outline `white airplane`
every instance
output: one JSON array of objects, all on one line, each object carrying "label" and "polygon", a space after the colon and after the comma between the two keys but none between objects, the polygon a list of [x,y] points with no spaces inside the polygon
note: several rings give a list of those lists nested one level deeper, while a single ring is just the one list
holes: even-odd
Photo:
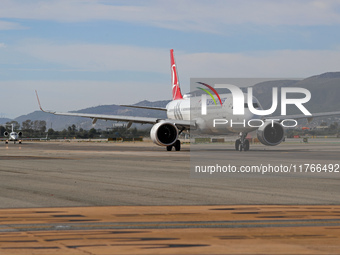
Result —
[{"label": "white airplane", "polygon": [[17,132],[14,131],[14,124],[11,124],[12,128],[12,130],[9,134],[8,131],[5,131],[4,134],[5,137],[7,137],[9,138],[5,140],[5,143],[8,144],[8,141],[13,141],[15,145],[15,143],[18,141],[20,145],[22,141],[22,139],[21,141],[22,133],[21,131]]},{"label": "white airplane", "polygon": [[[284,139],[284,121],[305,118],[311,119],[315,117],[336,115],[340,115],[340,112],[332,112],[312,114],[307,114],[303,111],[304,114],[292,115],[285,115],[267,118],[259,115],[259,112],[264,111],[256,98],[244,93],[240,101],[243,109],[237,109],[242,111],[243,115],[235,115],[233,111],[236,106],[240,106],[239,101],[233,100],[233,96],[242,90],[236,91],[233,85],[228,85],[232,93],[227,93],[219,95],[215,89],[216,87],[227,88],[222,85],[213,87],[204,83],[198,83],[204,88],[199,88],[211,96],[212,99],[206,101],[206,96],[193,96],[189,94],[183,96],[181,92],[175,61],[172,48],[170,51],[171,69],[172,91],[172,101],[167,104],[166,108],[149,107],[139,106],[123,106],[138,108],[167,111],[167,118],[163,119],[148,117],[138,117],[114,115],[109,115],[45,111],[41,106],[37,91],[36,94],[39,106],[42,111],[57,115],[74,116],[91,118],[94,125],[98,119],[128,122],[128,128],[134,123],[153,124],[150,134],[152,141],[159,146],[165,146],[169,152],[174,147],[176,151],[180,151],[181,144],[178,138],[183,131],[196,130],[201,134],[225,135],[232,133],[238,133],[240,138],[235,141],[235,149],[241,151],[249,151],[249,141],[245,138],[249,132],[256,130],[259,141],[264,145],[273,146],[280,144]],[[301,102],[306,102],[306,98],[295,105],[301,110],[305,109]],[[244,99],[252,100],[252,103],[244,103]]]}]

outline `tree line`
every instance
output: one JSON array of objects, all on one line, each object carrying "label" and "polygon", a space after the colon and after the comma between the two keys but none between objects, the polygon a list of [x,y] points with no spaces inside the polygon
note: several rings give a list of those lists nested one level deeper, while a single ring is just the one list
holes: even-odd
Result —
[{"label": "tree line", "polygon": [[136,128],[131,128],[127,129],[125,126],[111,128],[103,130],[92,128],[89,130],[85,130],[82,128],[77,128],[75,124],[69,126],[61,131],[57,131],[51,128],[47,129],[46,125],[46,121],[42,120],[27,120],[23,121],[21,125],[16,121],[7,122],[4,126],[0,126],[0,136],[2,136],[5,131],[11,132],[11,127],[12,123],[16,132],[20,130],[25,138],[38,138],[47,137],[51,139],[68,139],[77,138],[81,139],[104,138],[117,138],[122,137],[129,138],[133,138],[141,136],[149,136],[150,129],[143,130],[139,130]]},{"label": "tree line", "polygon": [[74,138],[81,139],[106,138],[134,138],[142,136],[148,136],[150,131],[151,130],[139,130],[136,128],[131,128],[127,129],[126,127],[119,127],[111,128],[104,130],[92,128],[89,130],[85,130],[82,128],[77,128],[74,124],[65,129],[61,131],[56,131],[51,128],[47,131],[49,138],[54,139],[70,139]]}]

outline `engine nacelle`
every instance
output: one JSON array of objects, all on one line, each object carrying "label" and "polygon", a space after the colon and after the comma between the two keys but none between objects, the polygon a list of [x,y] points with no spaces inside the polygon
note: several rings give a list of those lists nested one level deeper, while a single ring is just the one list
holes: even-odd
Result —
[{"label": "engine nacelle", "polygon": [[161,122],[154,125],[151,130],[150,133],[151,140],[156,144],[162,146],[166,146],[173,145],[176,141],[178,138],[178,130],[176,126],[172,123],[168,122]]},{"label": "engine nacelle", "polygon": [[19,138],[21,138],[23,134],[20,130],[18,133]]},{"label": "engine nacelle", "polygon": [[264,123],[257,131],[257,136],[260,142],[265,145],[274,146],[279,144],[283,141],[284,137],[284,129],[282,125],[280,123],[276,122],[271,122],[267,123]]},{"label": "engine nacelle", "polygon": [[9,136],[9,134],[6,130],[3,134],[5,136]]}]

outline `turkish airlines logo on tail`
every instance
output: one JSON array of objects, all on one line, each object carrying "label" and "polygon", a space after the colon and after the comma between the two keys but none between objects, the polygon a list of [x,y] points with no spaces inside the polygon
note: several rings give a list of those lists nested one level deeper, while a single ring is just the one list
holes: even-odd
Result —
[{"label": "turkish airlines logo on tail", "polygon": [[177,75],[176,66],[174,63],[171,68],[172,70],[172,90],[173,100],[182,99],[182,97],[180,89]]},{"label": "turkish airlines logo on tail", "polygon": [[173,100],[182,99],[183,99],[179,85],[178,74],[177,75],[177,70],[173,53],[173,52],[172,48],[170,51],[171,69],[172,86],[172,90]]}]

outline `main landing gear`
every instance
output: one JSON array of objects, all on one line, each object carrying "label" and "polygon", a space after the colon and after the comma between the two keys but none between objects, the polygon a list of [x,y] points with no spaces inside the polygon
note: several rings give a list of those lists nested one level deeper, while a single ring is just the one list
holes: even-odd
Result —
[{"label": "main landing gear", "polygon": [[248,151],[250,147],[249,140],[246,139],[247,133],[243,132],[240,133],[240,138],[235,141],[235,149],[238,151],[243,151],[241,150]]},{"label": "main landing gear", "polygon": [[[166,147],[167,151],[171,151],[173,146],[175,149],[175,151],[180,151],[181,149],[181,144],[180,140],[176,140],[174,144],[173,142],[173,144]],[[186,129],[184,127],[179,131],[178,136]]]},{"label": "main landing gear", "polygon": [[176,140],[176,141],[173,145],[167,146],[167,151],[171,151],[172,149],[172,147],[174,147],[176,151],[180,151],[181,147],[181,145],[180,140]]}]

